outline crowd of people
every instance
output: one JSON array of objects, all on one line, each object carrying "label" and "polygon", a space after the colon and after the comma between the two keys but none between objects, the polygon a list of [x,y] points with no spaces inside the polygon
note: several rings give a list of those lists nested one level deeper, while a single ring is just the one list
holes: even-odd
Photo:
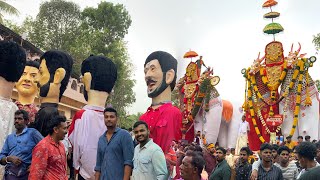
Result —
[{"label": "crowd of people", "polygon": [[[290,136],[282,145],[263,143],[258,154],[254,154],[248,147],[242,147],[237,154],[234,148],[228,149],[212,143],[207,144],[205,139],[197,133],[194,142],[189,143],[183,140],[173,141],[170,146],[169,153],[164,153],[160,146],[153,142],[147,123],[143,121],[136,121],[131,132],[117,126],[117,111],[109,106],[103,111],[105,125],[108,129],[100,138],[98,142],[97,157],[95,167],[95,179],[120,179],[147,180],[156,179],[165,180],[169,179],[186,180],[225,180],[234,179],[238,180],[255,179],[264,180],[279,179],[303,179],[307,180],[320,178],[320,142],[310,142],[310,137],[306,136],[304,141],[299,135],[298,142],[292,141]],[[65,143],[69,126],[64,116],[58,115],[53,118],[48,130],[48,136],[44,137],[34,128],[29,128],[29,113],[23,110],[16,110],[14,117],[14,124],[16,131],[7,137],[0,155],[1,165],[5,165],[5,174],[4,179],[29,179],[33,180],[44,179],[76,179],[70,156],[72,152],[69,146]],[[66,164],[70,165],[69,172]],[[78,179],[85,179],[79,175]],[[71,164],[66,162],[71,160]]]}]

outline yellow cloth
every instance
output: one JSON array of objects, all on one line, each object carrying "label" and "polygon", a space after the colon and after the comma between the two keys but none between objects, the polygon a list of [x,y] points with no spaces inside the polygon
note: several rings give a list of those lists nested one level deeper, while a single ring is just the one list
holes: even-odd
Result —
[{"label": "yellow cloth", "polygon": [[288,143],[286,141],[285,146],[286,146],[290,149],[292,150],[297,144],[295,141],[290,141],[292,142]]}]

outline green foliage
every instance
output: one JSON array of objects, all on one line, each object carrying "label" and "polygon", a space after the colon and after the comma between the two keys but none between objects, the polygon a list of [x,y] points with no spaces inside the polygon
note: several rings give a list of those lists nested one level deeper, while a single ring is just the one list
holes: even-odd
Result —
[{"label": "green foliage", "polygon": [[319,33],[313,37],[313,41],[312,41],[314,44],[318,52],[320,49],[320,33]]},{"label": "green foliage", "polygon": [[3,19],[4,15],[1,13],[6,13],[12,15],[18,15],[19,13],[19,12],[16,8],[9,4],[4,1],[6,0],[0,0],[0,23],[3,23]]},{"label": "green foliage", "polygon": [[132,114],[120,119],[119,124],[120,127],[125,127],[127,129],[133,126],[134,123],[139,120],[140,116],[144,113],[139,112],[136,114]]}]

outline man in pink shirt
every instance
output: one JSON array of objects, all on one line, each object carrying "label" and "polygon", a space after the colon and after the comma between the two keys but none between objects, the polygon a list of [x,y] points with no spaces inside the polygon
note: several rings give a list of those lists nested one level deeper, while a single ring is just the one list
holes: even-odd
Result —
[{"label": "man in pink shirt", "polygon": [[147,89],[148,97],[152,98],[152,103],[147,112],[143,114],[140,118],[140,120],[144,121],[148,124],[150,131],[150,135],[154,142],[160,146],[166,155],[169,151],[172,140],[180,140],[182,135],[181,132],[182,118],[182,114],[178,108],[172,105],[171,98],[171,93],[175,86],[176,81],[177,61],[172,55],[166,52],[161,51],[157,51],[150,54],[147,58],[144,65],[145,79],[147,85]]}]

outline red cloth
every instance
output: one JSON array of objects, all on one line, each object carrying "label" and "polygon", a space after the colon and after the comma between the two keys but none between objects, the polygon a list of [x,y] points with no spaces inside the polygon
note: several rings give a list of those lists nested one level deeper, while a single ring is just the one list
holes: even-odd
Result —
[{"label": "red cloth", "polygon": [[144,121],[148,124],[150,132],[150,136],[156,144],[158,144],[161,148],[165,154],[169,152],[170,146],[173,140],[180,140],[182,136],[181,130],[182,122],[182,114],[178,108],[174,106],[170,103],[166,103],[155,109],[151,107],[148,108],[147,112],[143,114],[140,118],[140,120]]},{"label": "red cloth", "polygon": [[[260,146],[262,143],[257,135],[253,125],[251,115],[250,117],[250,112],[246,112],[246,119],[248,122],[250,126],[250,130],[248,133],[248,140],[250,149],[254,151],[258,151],[260,148]],[[265,129],[266,129],[262,124],[259,118],[258,119],[258,115],[256,115],[255,120],[256,118],[257,126],[260,131],[260,133],[267,143],[268,142],[270,141],[270,136]],[[269,113],[270,109],[270,106],[265,105],[261,110],[261,113],[263,117],[267,117]],[[274,105],[273,108],[274,113],[277,114],[279,113],[279,109],[277,105]],[[263,119],[266,121],[266,118]]]},{"label": "red cloth", "polygon": [[19,109],[20,110],[26,110],[24,111],[28,112],[29,116],[29,123],[30,123],[34,122],[36,113],[38,112],[38,108],[34,105],[36,104],[30,104],[22,105],[19,101],[15,101],[15,103]]},{"label": "red cloth", "polygon": [[29,180],[67,180],[66,163],[66,155],[64,147],[64,146],[60,141],[58,145],[54,142],[50,135],[48,135],[35,146],[32,153],[32,161],[30,169]]}]

